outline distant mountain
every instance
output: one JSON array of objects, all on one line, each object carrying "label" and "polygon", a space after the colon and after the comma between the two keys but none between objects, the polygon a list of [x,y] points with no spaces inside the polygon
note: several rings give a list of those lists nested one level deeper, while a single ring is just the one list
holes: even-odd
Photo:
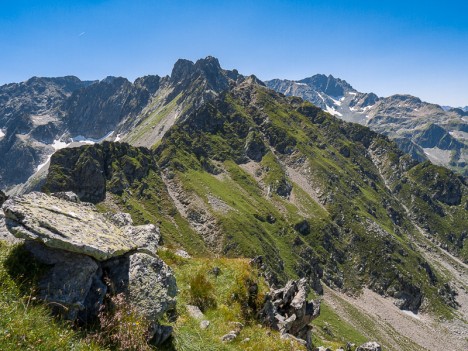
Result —
[{"label": "distant mountain", "polygon": [[178,119],[225,90],[241,76],[235,71],[228,71],[221,68],[217,59],[210,56],[195,63],[187,60],[177,60],[170,77],[148,76],[136,79],[133,83],[122,77],[108,77],[100,81],[84,82],[75,77],[51,78],[41,78],[35,77],[23,83],[5,85],[0,87],[0,156],[0,188],[9,188],[25,181],[48,162],[52,153],[61,148],[76,146],[86,143],[92,143],[106,139],[113,140],[127,140],[136,145],[150,146],[157,142],[174,123]]},{"label": "distant mountain", "polygon": [[[195,62],[179,59],[168,77],[149,76],[130,81],[112,76],[97,82],[81,82],[75,78],[66,84],[39,79],[42,89],[23,83],[26,90],[19,98],[7,98],[1,108],[12,113],[0,125],[5,134],[0,141],[2,186],[16,184],[33,174],[19,192],[41,187],[44,192],[73,191],[84,201],[98,203],[101,212],[129,212],[135,224],[158,224],[165,247],[185,250],[194,257],[232,257],[255,258],[259,270],[274,288],[292,279],[301,278],[319,294],[328,291],[356,294],[370,290],[388,305],[412,312],[425,311],[427,316],[437,316],[450,349],[466,349],[467,340],[462,332],[467,314],[466,264],[468,260],[467,222],[468,192],[466,178],[428,161],[418,162],[400,150],[395,142],[367,127],[337,118],[347,116],[354,121],[367,120],[382,130],[398,127],[413,131],[412,123],[419,128],[417,134],[394,133],[398,143],[423,159],[428,150],[457,149],[461,142],[448,127],[458,115],[410,96],[398,95],[387,98],[357,92],[345,81],[321,75],[297,82],[275,81],[276,88],[296,93],[304,92],[315,104],[294,96],[286,96],[268,88],[254,76],[244,77],[236,71],[222,69],[217,59],[209,57]],[[404,337],[398,322],[385,327],[386,350],[424,349],[410,346],[424,338]],[[227,292],[222,307],[248,292],[241,289]],[[425,111],[429,113],[428,120],[436,119],[432,112],[440,113],[442,123],[419,124]],[[362,307],[348,304],[354,320],[362,320],[356,312]],[[222,265],[219,281],[232,279]],[[50,169],[35,171],[50,158]],[[329,307],[341,318],[341,308]],[[405,118],[397,117],[405,109]],[[199,266],[207,275],[209,269]]]},{"label": "distant mountain", "polygon": [[[465,110],[423,102],[419,98],[409,95],[395,95],[383,98],[371,93],[362,93],[355,90],[350,84],[345,81],[334,77],[319,74],[311,77],[296,81],[274,79],[265,82],[268,87],[289,96],[298,96],[313,103],[328,112],[344,120],[368,126],[373,130],[393,138],[405,152],[409,153],[417,160],[429,159],[434,163],[446,166],[468,176],[468,116]],[[418,142],[429,138],[433,140],[441,136],[442,128],[445,140],[453,139],[452,142],[433,143],[434,147],[429,147],[427,143],[423,145]],[[427,134],[437,132],[432,137]]]}]

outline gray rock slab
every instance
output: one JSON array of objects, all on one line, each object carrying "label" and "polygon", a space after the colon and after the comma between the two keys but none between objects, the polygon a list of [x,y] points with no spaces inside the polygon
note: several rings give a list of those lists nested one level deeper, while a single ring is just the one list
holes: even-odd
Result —
[{"label": "gray rock slab", "polygon": [[10,198],[3,204],[3,210],[5,214],[7,228],[15,237],[30,240],[38,241],[49,247],[77,253],[87,255],[101,261],[112,257],[119,256],[138,247],[137,243],[126,235],[123,229],[116,226],[103,215],[97,211],[93,205],[82,203],[75,203],[34,191],[29,194]]}]

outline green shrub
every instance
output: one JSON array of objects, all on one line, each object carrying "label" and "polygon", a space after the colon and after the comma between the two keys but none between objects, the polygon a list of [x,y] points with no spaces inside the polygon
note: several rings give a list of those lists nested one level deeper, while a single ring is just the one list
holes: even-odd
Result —
[{"label": "green shrub", "polygon": [[203,311],[204,311],[210,308],[216,307],[216,301],[213,292],[214,288],[210,281],[206,277],[202,272],[198,272],[194,277],[189,280],[190,287],[189,291],[190,295],[190,303],[199,307]]}]

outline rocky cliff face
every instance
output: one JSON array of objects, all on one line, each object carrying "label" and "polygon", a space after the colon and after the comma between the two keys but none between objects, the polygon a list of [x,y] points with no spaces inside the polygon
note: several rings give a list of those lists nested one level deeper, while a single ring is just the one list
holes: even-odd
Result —
[{"label": "rocky cliff face", "polygon": [[[433,163],[443,165],[466,175],[468,171],[468,148],[466,132],[468,126],[465,112],[460,109],[444,109],[438,105],[422,102],[419,98],[409,95],[395,95],[388,97],[379,97],[372,93],[362,93],[357,91],[345,81],[330,76],[316,75],[309,78],[297,81],[292,81],[275,79],[266,82],[268,87],[289,96],[297,96],[309,101],[334,115],[347,121],[359,123],[368,126],[373,130],[395,139],[402,150],[410,154],[417,160],[430,159]],[[433,141],[427,144],[428,139]]]}]

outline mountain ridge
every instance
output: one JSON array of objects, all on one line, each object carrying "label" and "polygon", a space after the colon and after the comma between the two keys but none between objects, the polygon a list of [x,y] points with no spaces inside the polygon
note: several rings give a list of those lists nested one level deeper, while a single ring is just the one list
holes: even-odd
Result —
[{"label": "mountain ridge", "polygon": [[[429,159],[434,163],[446,166],[463,174],[468,175],[468,145],[466,132],[468,125],[465,112],[460,109],[444,108],[436,104],[427,103],[416,97],[408,94],[397,94],[387,97],[379,97],[373,93],[362,93],[357,91],[346,81],[329,76],[318,74],[311,77],[295,81],[275,79],[266,82],[267,86],[286,95],[298,96],[313,103],[330,113],[345,120],[365,125],[378,132],[387,135],[396,140],[402,150],[409,153],[416,159],[420,161]],[[420,135],[426,132],[430,125],[438,126],[458,142],[446,144],[442,147],[423,147],[417,142],[425,138]]]}]

